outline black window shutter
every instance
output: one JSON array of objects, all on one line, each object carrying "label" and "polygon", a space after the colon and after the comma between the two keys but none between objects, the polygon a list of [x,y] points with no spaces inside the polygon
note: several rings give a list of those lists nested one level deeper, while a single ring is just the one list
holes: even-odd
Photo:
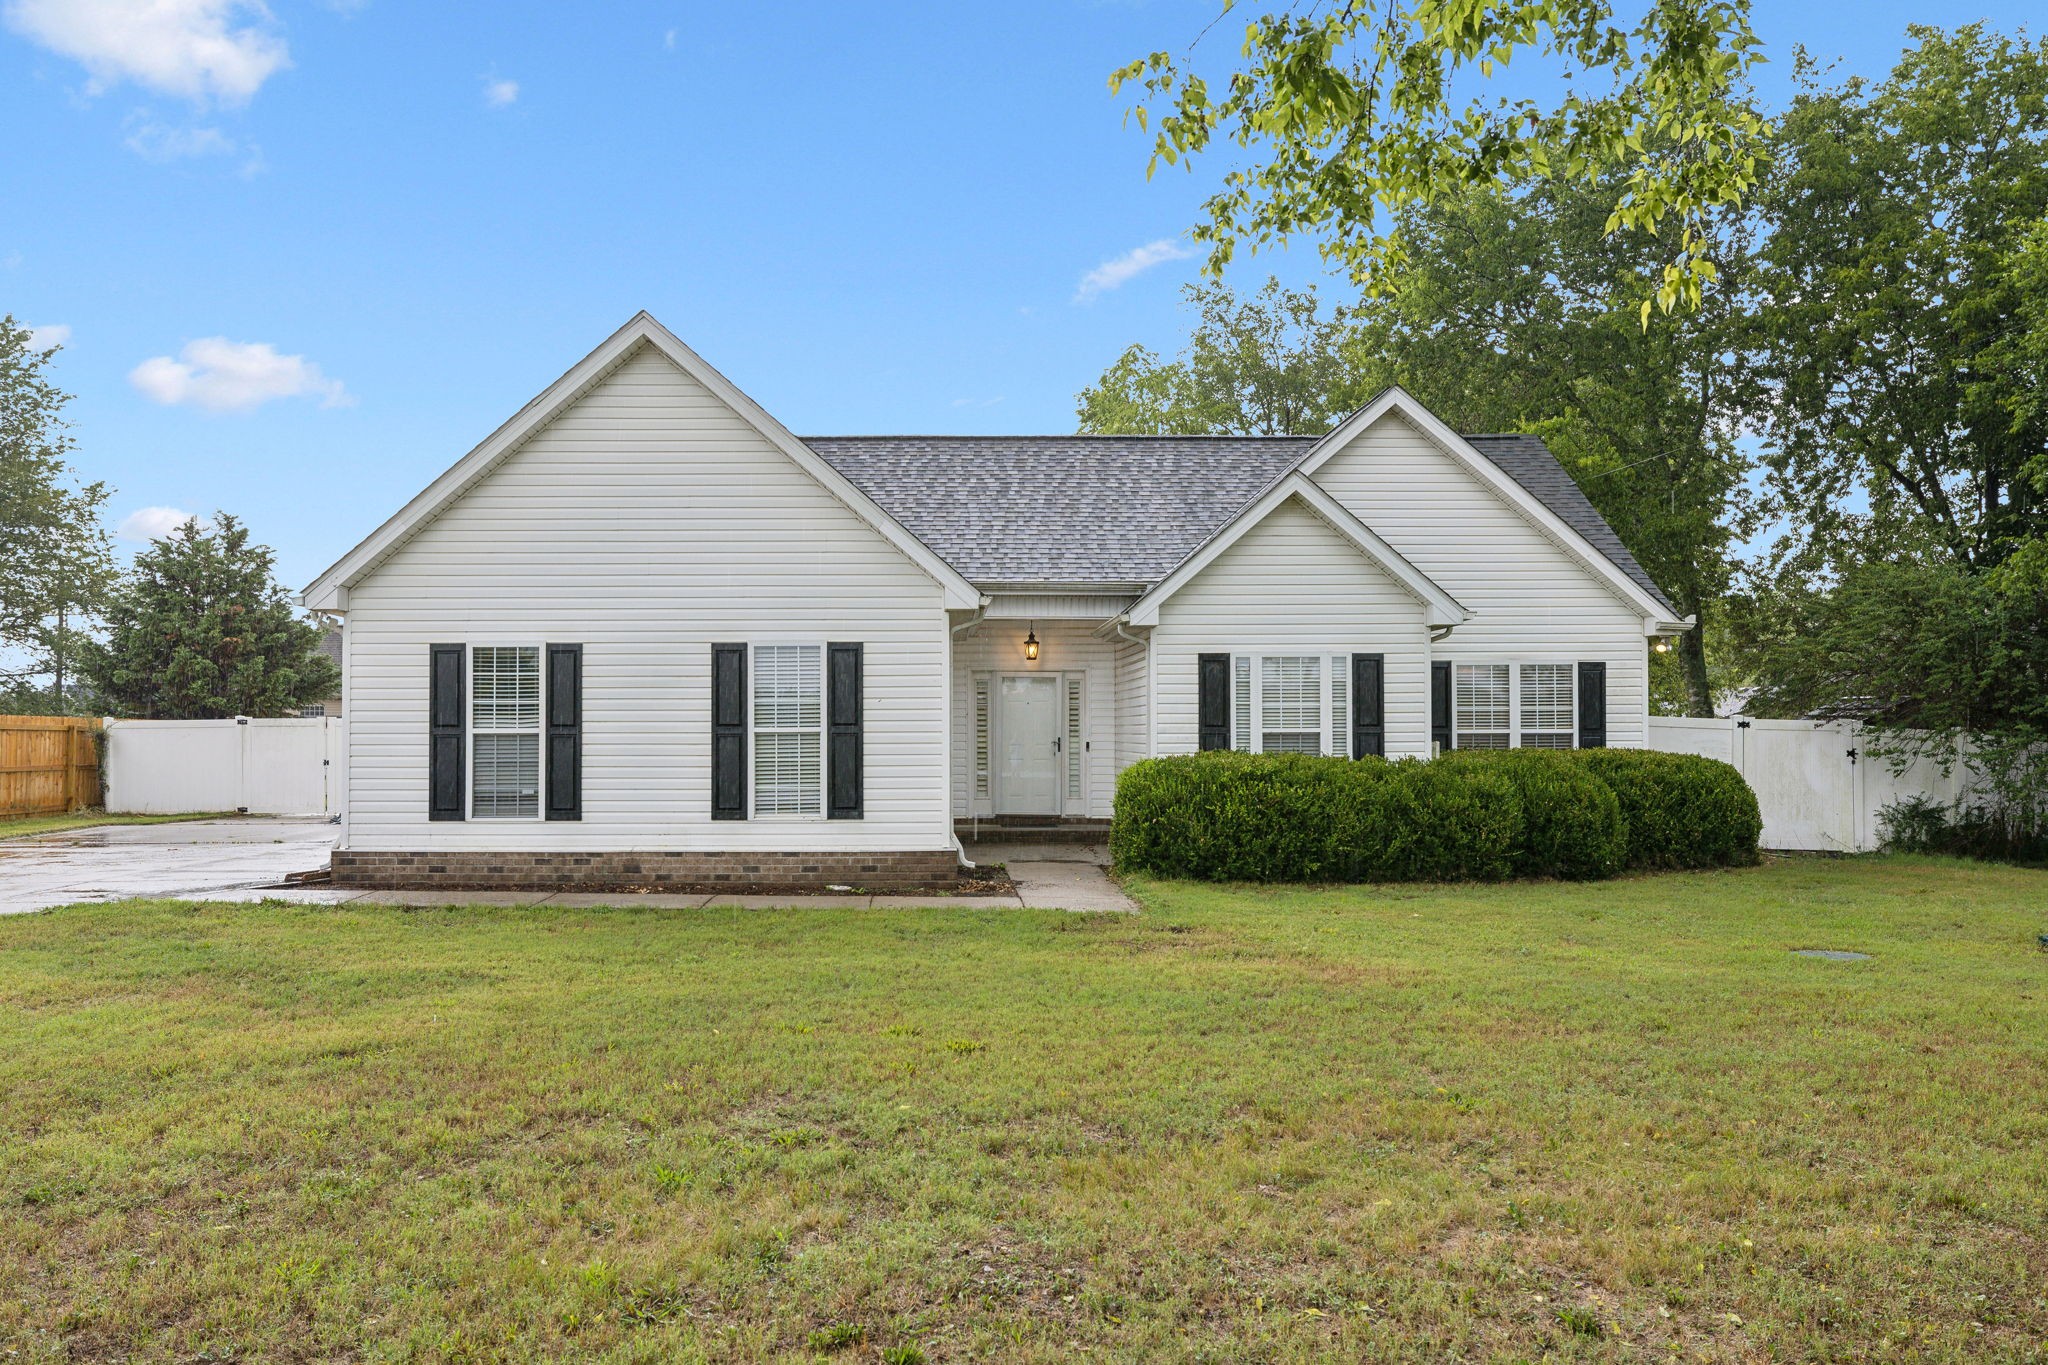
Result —
[{"label": "black window shutter", "polygon": [[747,819],[747,772],[746,731],[747,723],[746,644],[713,644],[712,649],[712,755],[711,791],[713,819],[740,820]]},{"label": "black window shutter", "polygon": [[434,821],[462,821],[466,815],[465,748],[465,698],[466,646],[459,644],[430,644],[429,749],[429,820]]},{"label": "black window shutter", "polygon": [[1353,759],[1385,755],[1384,683],[1384,654],[1352,654],[1352,755]]},{"label": "black window shutter", "polygon": [[1431,730],[1432,740],[1439,752],[1449,752],[1453,747],[1452,718],[1452,664],[1446,660],[1431,663]]},{"label": "black window shutter", "polygon": [[1231,708],[1231,656],[1227,653],[1203,653],[1198,656],[1199,682],[1198,708],[1199,750],[1228,750],[1231,746],[1230,726]]},{"label": "black window shutter", "polygon": [[547,667],[547,687],[546,820],[581,820],[581,735],[582,646],[578,644],[550,644],[546,647]]},{"label": "black window shutter", "polygon": [[1607,747],[1606,663],[1583,660],[1577,664],[1579,744],[1582,748]]},{"label": "black window shutter", "polygon": [[827,643],[827,793],[828,819],[858,819],[864,816],[863,751],[863,645],[859,643]]}]

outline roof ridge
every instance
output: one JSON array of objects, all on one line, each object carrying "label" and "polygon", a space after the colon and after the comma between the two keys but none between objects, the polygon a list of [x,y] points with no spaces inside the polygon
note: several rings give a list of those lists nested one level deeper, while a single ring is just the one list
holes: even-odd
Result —
[{"label": "roof ridge", "polygon": [[1145,434],[1132,435],[1035,433],[1031,434],[982,434],[960,435],[901,433],[880,433],[863,435],[802,435],[800,440],[890,440],[957,441],[1190,441],[1247,442],[1314,441],[1321,438],[1316,435],[1277,436],[1265,435],[1254,436]]}]

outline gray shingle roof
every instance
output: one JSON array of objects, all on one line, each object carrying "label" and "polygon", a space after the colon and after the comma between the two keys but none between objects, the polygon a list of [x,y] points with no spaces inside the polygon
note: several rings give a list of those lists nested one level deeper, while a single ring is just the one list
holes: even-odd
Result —
[{"label": "gray shingle roof", "polygon": [[[1161,579],[1316,444],[1316,437],[844,436],[801,439],[970,581],[980,585],[1021,583],[1148,585]],[[1473,445],[1661,602],[1670,603],[1539,439],[1532,436],[1468,436]]]}]

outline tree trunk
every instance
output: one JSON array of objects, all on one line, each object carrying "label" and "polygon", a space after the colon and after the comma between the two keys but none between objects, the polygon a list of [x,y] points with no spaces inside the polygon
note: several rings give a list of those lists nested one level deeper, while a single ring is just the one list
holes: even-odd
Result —
[{"label": "tree trunk", "polygon": [[1709,682],[1704,645],[1704,628],[1703,623],[1680,635],[1677,644],[1682,676],[1687,696],[1689,715],[1697,717],[1712,717],[1715,713],[1714,699]]}]

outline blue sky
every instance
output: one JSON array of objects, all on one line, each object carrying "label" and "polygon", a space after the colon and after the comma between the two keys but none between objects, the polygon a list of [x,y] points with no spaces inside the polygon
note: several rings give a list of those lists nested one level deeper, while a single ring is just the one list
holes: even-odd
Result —
[{"label": "blue sky", "polygon": [[[1169,248],[1191,222],[1213,173],[1144,175],[1146,143],[1105,87],[1108,70],[1153,48],[1182,48],[1216,13],[1209,0],[1050,0],[1005,4],[735,6],[629,0],[593,5],[307,0],[0,0],[0,310],[67,340],[55,372],[73,403],[80,472],[115,485],[111,521],[147,528],[146,508],[237,512],[276,550],[285,582],[303,584],[639,308],[649,309],[792,428],[804,433],[1071,431],[1074,395],[1134,340],[1170,349],[1187,323],[1177,292],[1198,267]],[[1762,90],[1782,96],[1799,41],[1855,72],[1882,73],[1900,51],[1907,22],[2023,24],[2034,5],[1828,4],[1759,0],[1756,22],[1775,60]],[[1233,281],[1318,278],[1313,251],[1239,261]],[[1234,18],[1208,38],[1212,62],[1229,56]]]}]

